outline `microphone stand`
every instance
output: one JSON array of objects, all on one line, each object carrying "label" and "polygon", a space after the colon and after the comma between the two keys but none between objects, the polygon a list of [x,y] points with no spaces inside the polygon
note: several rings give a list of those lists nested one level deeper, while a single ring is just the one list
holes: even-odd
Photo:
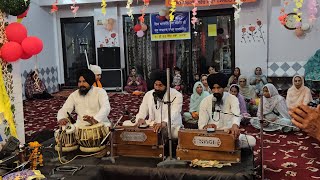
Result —
[{"label": "microphone stand", "polygon": [[169,157],[168,157],[163,161],[157,164],[157,167],[162,167],[176,165],[186,165],[186,162],[184,161],[177,160],[172,157],[172,140],[171,123],[171,104],[173,101],[171,103],[170,98],[170,68],[168,68],[166,69],[167,75],[167,102],[164,103],[168,105],[168,124],[167,122],[168,127],[168,131],[169,149]]},{"label": "microphone stand", "polygon": [[113,125],[112,121],[110,121],[111,123],[111,127],[109,132],[106,136],[102,141],[100,144],[100,146],[102,145],[109,136],[110,134],[110,156],[108,157],[104,157],[100,159],[103,160],[109,161],[114,164],[115,162],[114,151],[113,153],[114,149],[113,150],[114,135],[115,127],[117,126],[121,119],[122,119],[123,115],[117,120],[117,122]]},{"label": "microphone stand", "polygon": [[260,115],[262,119],[260,121],[260,140],[261,152],[260,156],[261,160],[261,179],[264,180],[264,158],[263,153],[264,155],[263,140],[263,118],[264,120],[263,116],[264,118],[263,113],[263,95],[261,95],[260,100],[260,105],[261,103],[260,110]]}]

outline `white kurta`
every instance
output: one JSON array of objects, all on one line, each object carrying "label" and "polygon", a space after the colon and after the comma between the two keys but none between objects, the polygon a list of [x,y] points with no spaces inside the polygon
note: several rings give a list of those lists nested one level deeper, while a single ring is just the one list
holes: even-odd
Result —
[{"label": "white kurta", "polygon": [[68,98],[61,109],[58,111],[57,118],[59,120],[68,117],[67,112],[71,113],[74,109],[77,114],[77,117],[76,126],[80,126],[89,125],[89,123],[83,120],[83,116],[87,115],[89,116],[93,116],[94,119],[105,124],[106,126],[110,126],[110,122],[107,117],[109,115],[110,111],[110,105],[107,93],[104,89],[92,86],[92,87],[89,91],[85,96],[79,94],[79,90],[74,91]]},{"label": "white kurta", "polygon": [[[236,115],[240,115],[239,101],[238,101],[237,97],[236,97],[232,95],[227,92],[223,92],[223,98],[222,96],[223,105],[219,105],[215,104],[215,110],[219,110],[222,112],[214,112],[213,118],[212,115],[212,102],[213,96],[212,94],[203,99],[200,105],[198,125],[199,129],[203,129],[204,126],[208,124],[214,124],[217,126],[217,130],[222,130],[231,128],[233,124],[237,124],[238,126],[240,125],[241,117],[239,117],[233,116]],[[224,113],[228,113],[229,114],[224,114]]]},{"label": "white kurta", "polygon": [[[153,95],[154,90],[151,90],[147,92],[143,98],[142,104],[140,106],[138,114],[136,116],[136,121],[137,123],[140,118],[145,119],[148,115],[150,121],[154,121],[156,123],[167,122],[168,124],[168,106],[162,102],[157,101],[157,107],[155,103]],[[173,137],[176,138],[177,136],[178,131],[182,125],[182,119],[181,115],[183,99],[182,94],[176,90],[172,88],[170,88],[170,100],[173,101],[171,105],[171,121]],[[163,101],[167,102],[167,93],[163,96]]]},{"label": "white kurta", "polygon": [[[217,130],[221,130],[230,129],[234,123],[235,124],[239,126],[240,126],[241,117],[233,116],[236,115],[240,115],[240,111],[239,102],[237,97],[228,93],[229,92],[224,92],[222,97],[223,105],[215,105],[215,110],[219,110],[222,112],[214,112],[213,119],[212,116],[212,103],[213,95],[210,95],[203,99],[201,103],[200,104],[199,119],[198,124],[199,129],[203,129],[204,126],[208,124],[214,124],[217,126]],[[252,147],[256,145],[256,140],[253,136],[242,134],[240,134],[238,143],[241,148],[243,148]],[[228,114],[223,114],[226,113]],[[233,114],[235,115],[230,115]]]}]

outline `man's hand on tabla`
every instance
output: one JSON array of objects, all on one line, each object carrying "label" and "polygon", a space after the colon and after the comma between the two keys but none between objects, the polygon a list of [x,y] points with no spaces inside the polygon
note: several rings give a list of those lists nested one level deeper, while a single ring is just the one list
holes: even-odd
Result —
[{"label": "man's hand on tabla", "polygon": [[69,122],[68,119],[64,118],[62,120],[61,118],[58,122],[59,126],[64,126]]},{"label": "man's hand on tabla", "polygon": [[97,119],[96,121],[92,116],[85,115],[84,117],[83,115],[83,120],[89,123],[91,124],[89,125],[93,125],[98,123]]}]

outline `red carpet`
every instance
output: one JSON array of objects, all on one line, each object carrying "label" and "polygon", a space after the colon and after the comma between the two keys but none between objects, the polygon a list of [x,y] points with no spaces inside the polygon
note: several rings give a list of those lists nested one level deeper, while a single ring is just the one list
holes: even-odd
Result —
[{"label": "red carpet", "polygon": [[[288,179],[309,179],[320,179],[320,143],[314,139],[301,132],[293,132],[285,134],[278,132],[273,133],[266,133],[264,136],[264,140],[265,178],[273,180]],[[24,110],[25,122],[26,138],[27,140],[35,136],[37,132],[47,129],[53,130],[53,129],[57,128],[56,118],[56,114],[63,104],[66,99],[66,96],[55,96],[54,98],[47,100],[30,100],[24,101]],[[128,105],[128,110],[136,115],[143,96],[136,96],[129,94],[110,94],[110,102],[112,109],[108,119],[115,120],[121,116],[125,105]],[[250,126],[245,127],[247,133],[252,135],[257,138],[257,145],[254,149],[255,157],[255,163],[257,170],[260,166],[260,146],[259,131]],[[184,95],[184,100],[183,111],[188,111],[189,98]],[[259,180],[259,171],[257,177]]]}]

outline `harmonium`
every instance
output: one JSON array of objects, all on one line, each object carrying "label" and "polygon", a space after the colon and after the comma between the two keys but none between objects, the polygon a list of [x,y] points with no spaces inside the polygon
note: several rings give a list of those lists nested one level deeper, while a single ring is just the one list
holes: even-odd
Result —
[{"label": "harmonium", "polygon": [[177,159],[184,160],[191,160],[195,159],[208,160],[214,160],[228,162],[241,162],[241,149],[237,145],[237,141],[232,135],[228,133],[223,131],[207,132],[206,130],[190,129],[181,129],[178,134],[178,144],[176,153],[177,155]]},{"label": "harmonium", "polygon": [[158,158],[162,158],[164,151],[162,140],[161,133],[155,133],[152,127],[141,128],[134,126],[130,127],[126,127],[122,126],[117,128],[114,132],[113,149],[114,155],[119,156],[137,157]]}]

